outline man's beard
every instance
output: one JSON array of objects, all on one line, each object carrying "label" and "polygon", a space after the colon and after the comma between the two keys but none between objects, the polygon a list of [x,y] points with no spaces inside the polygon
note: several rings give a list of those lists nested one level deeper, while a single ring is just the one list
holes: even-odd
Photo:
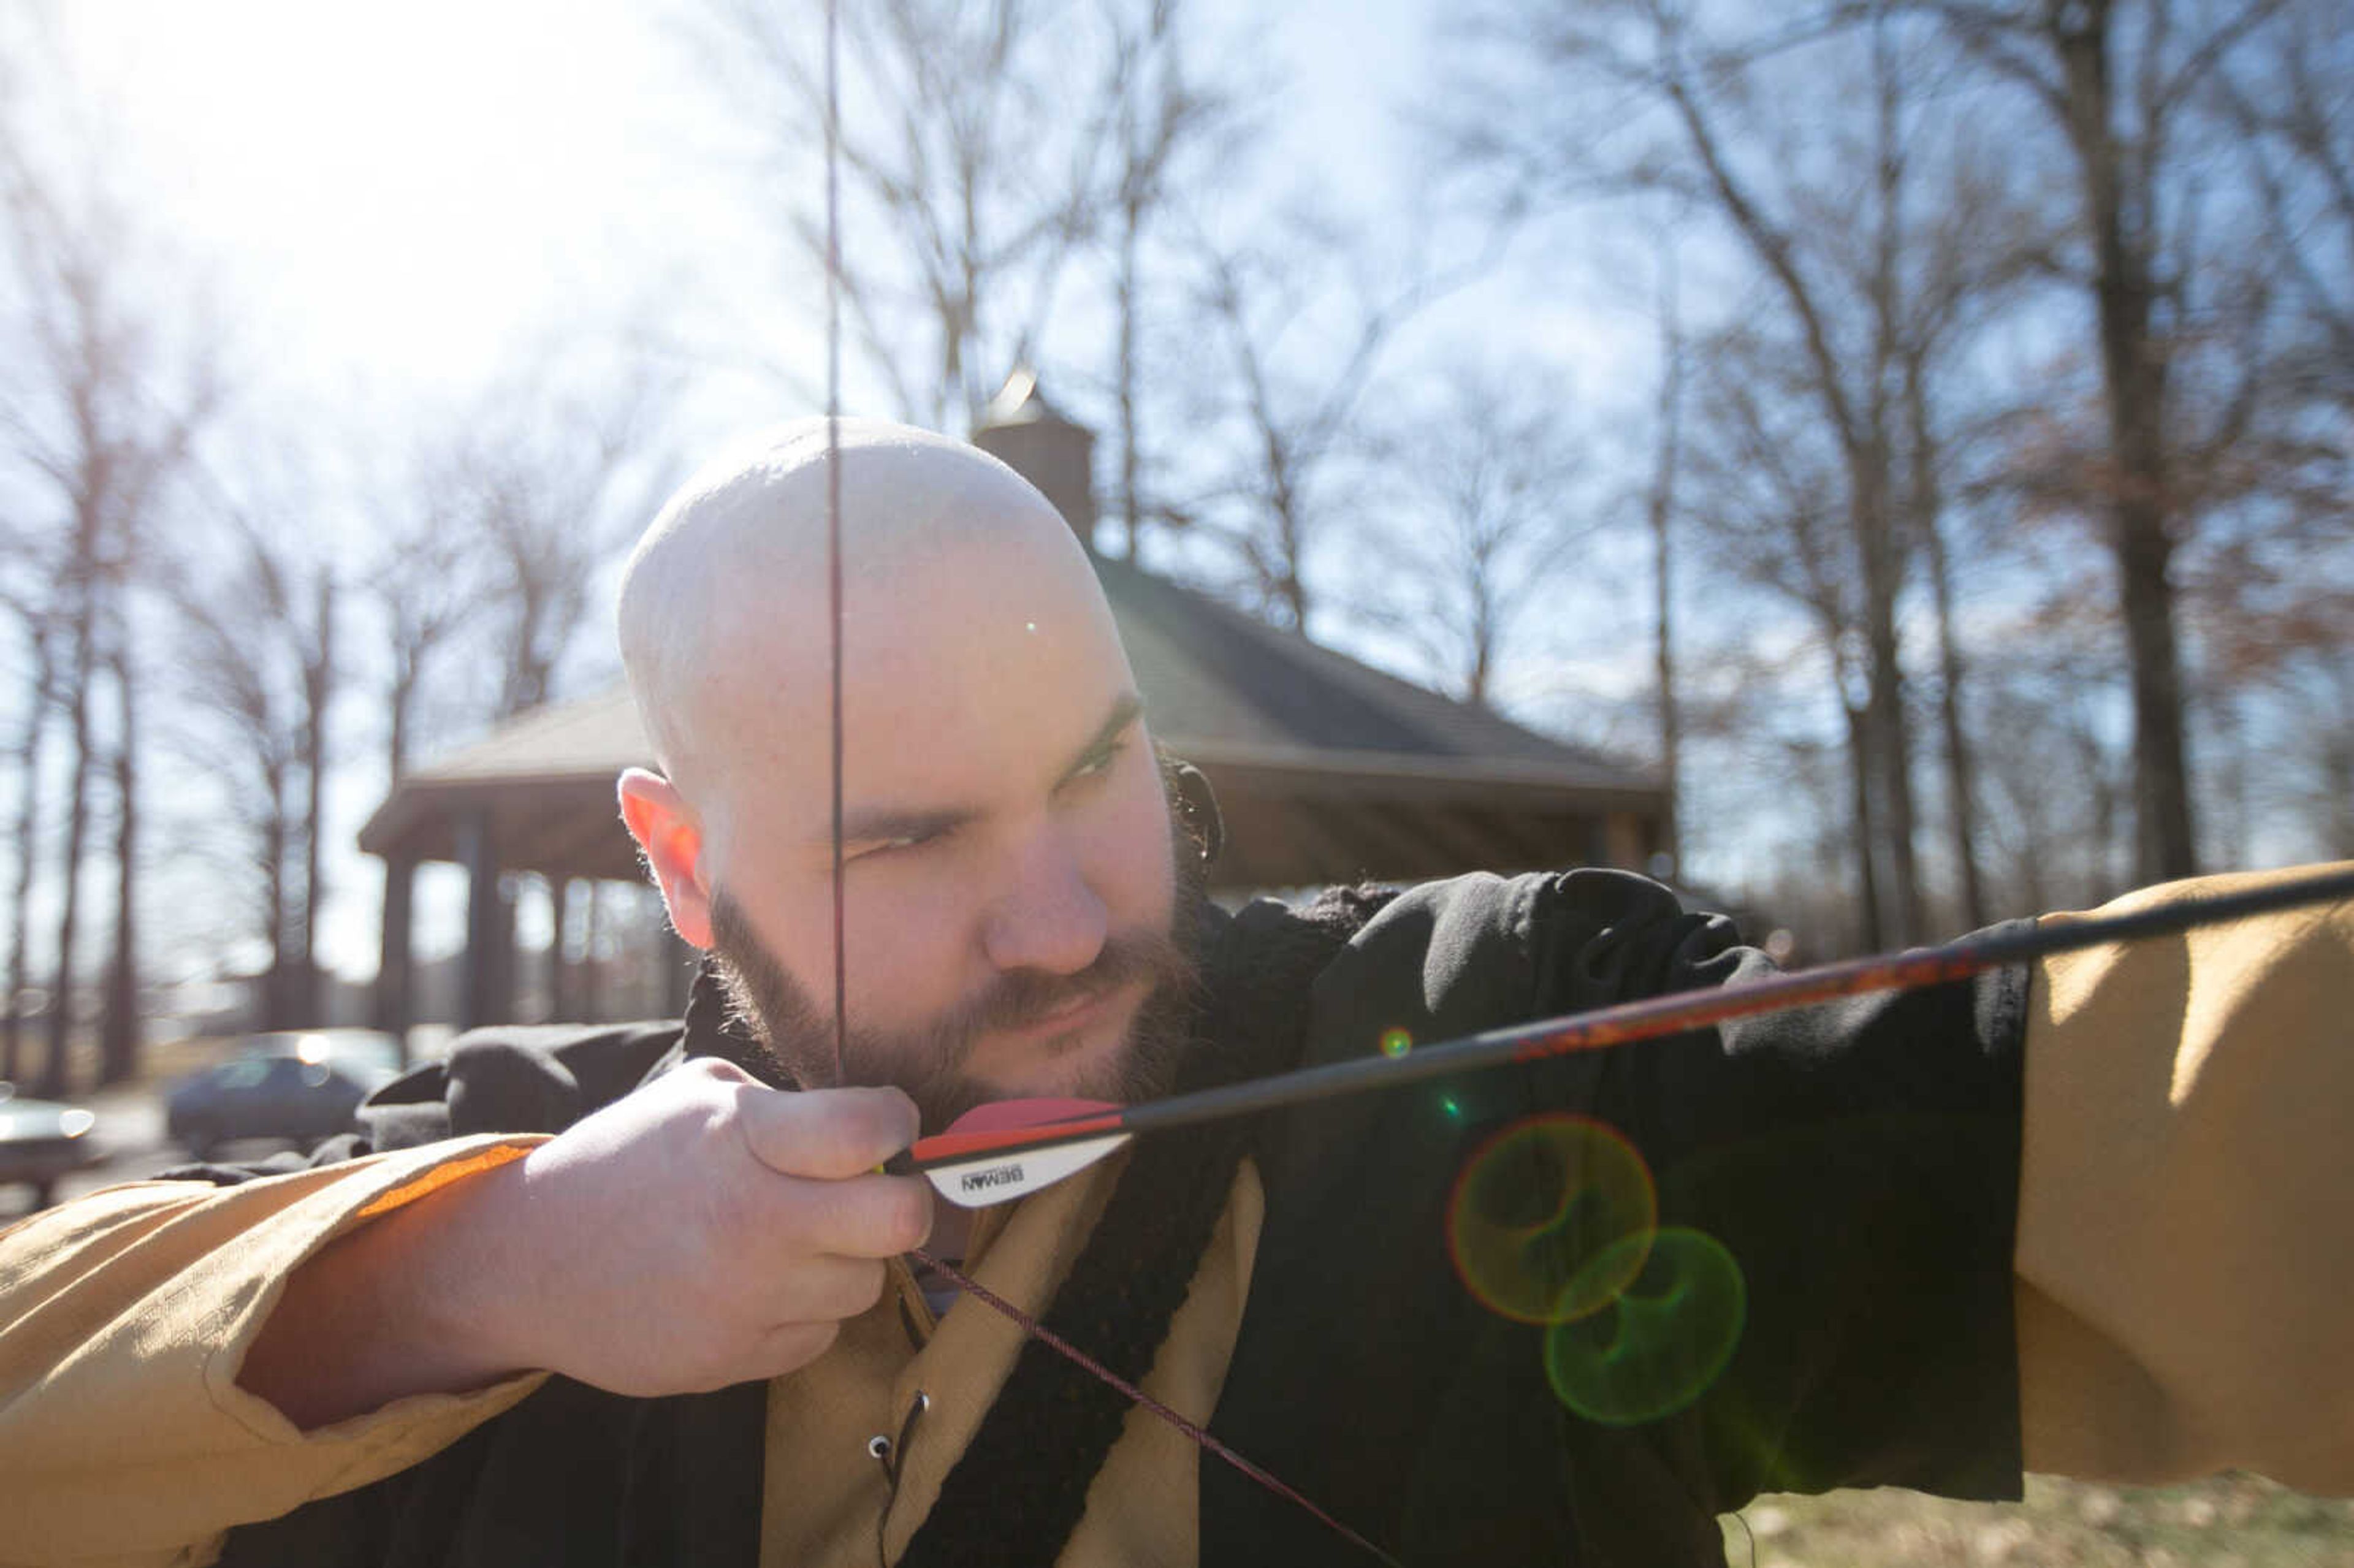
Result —
[{"label": "man's beard", "polygon": [[[1143,980],[1150,988],[1116,1054],[1061,1092],[1076,1097],[1133,1105],[1168,1092],[1190,1041],[1197,985],[1193,938],[1199,926],[1204,874],[1192,842],[1172,832],[1176,891],[1167,929],[1113,932],[1090,965],[1070,975],[1027,969],[1000,972],[986,987],[926,1025],[897,1032],[860,1026],[854,1016],[843,1045],[843,1070],[851,1083],[895,1083],[916,1101],[927,1131],[942,1129],[966,1111],[1005,1092],[967,1075],[965,1067],[983,1035],[1034,1023],[1077,999],[1098,996]],[[723,888],[714,888],[710,904],[714,966],[737,1011],[765,1043],[775,1067],[802,1087],[822,1087],[835,1082],[835,1033],[832,1021],[754,932],[741,906]]]}]

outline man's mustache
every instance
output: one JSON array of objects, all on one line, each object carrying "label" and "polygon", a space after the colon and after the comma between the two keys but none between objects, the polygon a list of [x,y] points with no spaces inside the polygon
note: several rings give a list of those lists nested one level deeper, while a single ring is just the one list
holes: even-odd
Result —
[{"label": "man's mustache", "polygon": [[950,1064],[962,1062],[983,1034],[1031,1027],[1063,1009],[1142,980],[1151,990],[1188,988],[1194,973],[1182,948],[1168,935],[1148,931],[1115,932],[1087,968],[1066,975],[1026,969],[1003,972],[935,1022],[930,1032],[947,1050]]}]

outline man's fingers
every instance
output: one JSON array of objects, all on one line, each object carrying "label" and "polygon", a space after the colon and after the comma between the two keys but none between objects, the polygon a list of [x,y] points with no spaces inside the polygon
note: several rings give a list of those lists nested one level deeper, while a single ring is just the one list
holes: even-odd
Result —
[{"label": "man's fingers", "polygon": [[739,1103],[740,1124],[754,1156],[768,1167],[784,1174],[835,1181],[869,1171],[915,1141],[920,1122],[914,1103],[897,1088],[852,1088],[793,1092],[747,1087]]},{"label": "man's fingers", "polygon": [[817,1323],[790,1323],[768,1331],[754,1355],[758,1369],[752,1375],[767,1377],[780,1376],[795,1371],[815,1360],[832,1345],[839,1333],[839,1322],[831,1321]]},{"label": "man's fingers", "polygon": [[794,1322],[838,1321],[859,1316],[872,1308],[880,1299],[888,1277],[886,1266],[880,1260],[835,1256],[804,1259],[786,1280],[779,1281],[772,1306],[779,1327]]},{"label": "man's fingers", "polygon": [[929,1234],[932,1215],[931,1191],[923,1178],[866,1174],[838,1181],[801,1184],[787,1201],[792,1205],[791,1232],[797,1244],[815,1252],[850,1258],[881,1258],[897,1255],[922,1245]]}]

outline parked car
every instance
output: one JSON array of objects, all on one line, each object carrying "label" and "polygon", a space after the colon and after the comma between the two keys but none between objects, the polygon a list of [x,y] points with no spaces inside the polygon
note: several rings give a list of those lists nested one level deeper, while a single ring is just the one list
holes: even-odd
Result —
[{"label": "parked car", "polygon": [[200,1160],[210,1158],[221,1145],[243,1139],[273,1139],[306,1148],[350,1128],[355,1107],[369,1093],[398,1075],[399,1049],[390,1035],[366,1030],[323,1030],[255,1035],[230,1059],[180,1079],[166,1094],[167,1135]]},{"label": "parked car", "polygon": [[23,1183],[34,1187],[37,1209],[46,1207],[53,1201],[55,1184],[61,1177],[98,1162],[104,1155],[90,1134],[97,1121],[93,1113],[80,1107],[20,1097],[10,1083],[0,1079],[0,1184]]}]

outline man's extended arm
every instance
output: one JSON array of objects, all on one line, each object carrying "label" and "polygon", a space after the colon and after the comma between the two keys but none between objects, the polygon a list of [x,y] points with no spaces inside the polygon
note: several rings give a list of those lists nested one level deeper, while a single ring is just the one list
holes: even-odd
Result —
[{"label": "man's extended arm", "polygon": [[537,1368],[628,1393],[672,1393],[773,1375],[822,1352],[838,1319],[873,1301],[885,1257],[922,1240],[928,1196],[915,1181],[864,1173],[913,1136],[914,1109],[893,1090],[795,1096],[765,1089],[721,1063],[695,1063],[536,1147],[482,1139],[213,1190],[154,1182],[71,1204],[0,1238],[0,1483],[14,1544],[35,1563],[182,1546],[412,1465],[528,1393],[535,1381],[500,1374]]},{"label": "man's extended arm", "polygon": [[[2151,1484],[2244,1467],[2313,1493],[2354,1494],[2354,1140],[2345,1136],[2354,1094],[2354,904],[2298,909],[2049,959],[2039,967],[2027,1030],[2024,1139],[2015,1259],[2022,1431],[2030,1468]],[[2142,890],[2105,907],[2103,914],[2264,881],[2257,873]]]}]

